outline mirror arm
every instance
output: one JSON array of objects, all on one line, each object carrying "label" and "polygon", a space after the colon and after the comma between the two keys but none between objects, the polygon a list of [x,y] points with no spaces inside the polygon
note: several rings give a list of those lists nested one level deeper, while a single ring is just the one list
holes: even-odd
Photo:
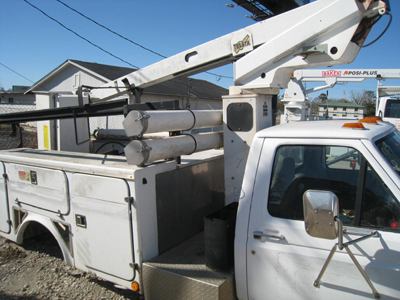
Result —
[{"label": "mirror arm", "polygon": [[[348,254],[366,281],[367,283],[370,287],[372,291],[373,295],[375,299],[380,299],[380,295],[370,280],[368,276],[363,269],[352,252],[351,251],[349,247],[348,248],[349,244],[347,243],[346,242],[345,248]],[[370,236],[365,236],[368,237],[372,237]]]},{"label": "mirror arm", "polygon": [[358,262],[356,258],[349,248],[349,246],[354,244],[372,237],[379,236],[379,234],[376,230],[367,235],[351,241],[343,243],[343,224],[339,217],[335,216],[334,220],[338,222],[338,243],[335,243],[326,261],[313,285],[316,287],[319,287],[322,277],[327,268],[335,253],[338,247],[341,251],[344,248],[364,278],[371,289],[375,299],[380,299],[380,295],[361,266]]},{"label": "mirror arm", "polygon": [[343,223],[337,215],[336,217],[335,215],[334,220],[338,222],[338,246],[340,250],[343,250],[344,246],[343,241]]}]

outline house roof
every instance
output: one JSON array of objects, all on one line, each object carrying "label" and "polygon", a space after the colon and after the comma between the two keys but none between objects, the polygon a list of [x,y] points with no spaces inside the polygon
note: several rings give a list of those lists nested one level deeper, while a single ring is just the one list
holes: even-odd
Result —
[{"label": "house roof", "polygon": [[19,86],[13,85],[11,90],[3,90],[5,89],[0,90],[0,94],[13,94],[15,95],[20,94],[22,95],[27,93],[26,91],[30,88],[27,86]]},{"label": "house roof", "polygon": [[87,62],[76,60],[66,60],[70,62],[71,62],[75,65],[83,67],[83,68],[91,71],[109,80],[114,80],[125,75],[137,70],[133,68],[121,67],[109,65]]},{"label": "house roof", "polygon": [[[216,100],[221,100],[221,96],[229,94],[228,90],[224,88],[207,81],[191,78],[174,78],[174,79],[151,86],[144,90],[144,94],[154,94],[168,96],[174,96],[205,99]],[[137,69],[95,63],[76,60],[67,60],[32,86],[28,91],[32,91],[41,85],[47,80],[60,72],[69,65],[73,65],[107,81],[111,81],[135,71]]]},{"label": "house roof", "polygon": [[333,102],[332,102],[327,102],[329,103],[322,104],[318,104],[319,107],[327,107],[325,106],[332,107],[338,107],[355,108],[366,108],[363,106],[358,104],[352,103]]}]

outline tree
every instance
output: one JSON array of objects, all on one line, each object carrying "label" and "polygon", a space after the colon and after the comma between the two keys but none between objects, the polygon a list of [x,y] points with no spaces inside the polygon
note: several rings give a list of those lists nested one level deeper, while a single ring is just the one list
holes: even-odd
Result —
[{"label": "tree", "polygon": [[362,104],[364,92],[363,91],[359,91],[351,90],[350,94],[350,98],[352,102],[360,105]]},{"label": "tree", "polygon": [[327,94],[323,93],[321,93],[317,98],[319,99],[319,103],[327,103],[325,102],[329,99],[328,98]]},{"label": "tree", "polygon": [[357,104],[362,105],[367,108],[367,116],[374,116],[375,114],[376,93],[375,92],[370,90],[357,91],[351,90],[350,95],[351,100]]},{"label": "tree", "polygon": [[364,98],[362,104],[364,106],[367,108],[367,112],[366,115],[369,116],[373,116],[375,115],[376,101],[376,93],[373,91],[364,91]]}]

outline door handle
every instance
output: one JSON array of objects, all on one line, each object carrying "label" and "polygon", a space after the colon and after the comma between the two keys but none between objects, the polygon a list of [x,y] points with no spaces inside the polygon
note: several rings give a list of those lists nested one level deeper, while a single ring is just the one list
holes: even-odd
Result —
[{"label": "door handle", "polygon": [[253,235],[254,239],[262,239],[260,238],[265,237],[270,239],[285,240],[285,237],[282,235],[278,236],[276,235],[266,234],[261,231],[256,231],[252,233],[254,234]]}]

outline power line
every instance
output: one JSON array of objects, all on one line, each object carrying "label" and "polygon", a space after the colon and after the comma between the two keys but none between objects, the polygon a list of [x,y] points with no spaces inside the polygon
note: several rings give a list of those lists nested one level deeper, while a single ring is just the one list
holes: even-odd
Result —
[{"label": "power line", "polygon": [[85,18],[89,20],[99,26],[120,37],[124,39],[137,46],[141,47],[141,48],[159,56],[163,58],[167,58],[167,57],[146,47],[140,44],[135,42],[128,38],[123,36],[120,34],[101,24],[87,16],[73,8],[69,6],[65,3],[59,0],[55,0],[57,1],[65,6],[71,10],[72,10],[80,15]]},{"label": "power line", "polygon": [[[167,56],[166,56],[146,47],[136,42],[135,42],[128,38],[118,33],[103,25],[89,17],[75,9],[71,7],[62,1],[60,0],[55,0],[60,3],[69,9],[75,12],[88,20],[89,20],[97,25],[110,32],[127,41],[145,50],[150,52],[163,58],[167,58]],[[222,78],[227,78],[231,79],[234,77],[221,75],[214,73],[206,71],[205,73],[216,76],[218,81]]]},{"label": "power line", "polygon": [[11,71],[25,79],[33,83],[35,82],[31,80],[17,72],[7,66],[0,62],[0,66],[1,65]]},{"label": "power line", "polygon": [[43,11],[26,0],[22,0],[52,20],[57,23],[61,26],[67,30],[71,32],[80,38],[84,40],[93,46],[94,46],[104,52],[125,63],[135,68],[139,69],[140,68],[128,62],[117,56],[106,50],[95,44],[89,40],[78,34],[78,33],[67,27],[57,20],[47,14]]}]

